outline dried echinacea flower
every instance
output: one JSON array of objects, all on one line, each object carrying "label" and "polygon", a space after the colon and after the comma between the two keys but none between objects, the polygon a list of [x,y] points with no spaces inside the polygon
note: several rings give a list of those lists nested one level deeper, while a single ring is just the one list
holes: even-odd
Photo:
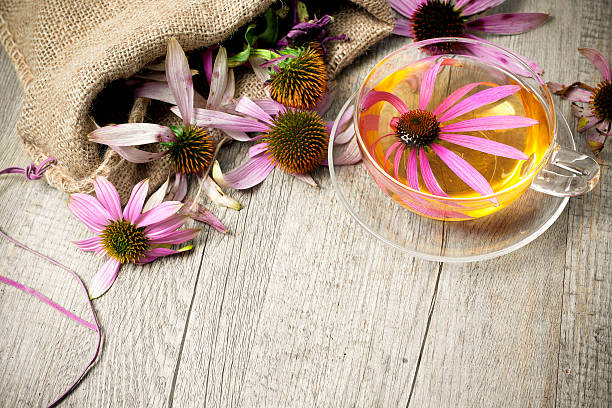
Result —
[{"label": "dried echinacea flower", "polygon": [[[168,97],[162,99],[163,86],[167,86],[171,95],[171,101],[176,102],[182,118],[182,124],[175,126],[165,126],[148,123],[132,123],[107,126],[95,129],[89,136],[92,141],[109,146],[127,160],[136,163],[144,163],[168,156],[175,166],[175,175],[176,191],[183,194],[174,195],[173,199],[180,201],[186,196],[188,175],[196,175],[200,180],[209,177],[207,173],[216,152],[215,144],[207,127],[194,119],[194,92],[191,72],[189,68],[186,56],[177,40],[172,37],[169,41],[166,59],[166,69],[167,85],[157,86],[148,89],[146,95],[153,98],[152,92],[157,92],[159,99],[168,100]],[[219,51],[218,80],[212,86],[207,104],[217,106],[223,101],[227,88],[228,75],[225,51]],[[156,143],[161,147],[161,152],[153,153],[139,149],[133,146]],[[227,135],[244,140],[249,139],[244,132],[237,132]],[[240,204],[234,201],[230,208],[241,209]],[[233,86],[230,94],[233,96]]]},{"label": "dried echinacea flower", "polygon": [[[504,0],[389,0],[391,7],[403,16],[396,19],[394,34],[410,37],[417,41],[443,37],[465,37],[483,41],[471,33],[480,32],[498,34],[519,34],[535,28],[543,24],[549,18],[548,14],[542,13],[511,13],[497,14],[474,18],[474,16],[504,2]],[[519,65],[511,63],[503,55],[488,47],[471,44],[466,46],[469,52],[481,58],[482,60],[501,65],[520,75],[531,75]],[[437,45],[434,53],[456,51],[450,43]],[[542,73],[541,68],[534,63],[522,57],[535,72]]]},{"label": "dried echinacea flower", "polygon": [[333,17],[326,14],[320,18],[302,22],[296,21],[292,29],[282,38],[277,43],[277,48],[281,49],[289,47],[297,47],[310,45],[315,49],[323,56],[327,53],[326,43],[330,41],[348,41],[347,36],[343,34],[338,36],[332,36],[328,34],[327,27],[333,21]]},{"label": "dried echinacea flower", "polygon": [[389,103],[397,110],[399,115],[392,118],[390,124],[392,132],[379,137],[369,147],[370,153],[374,156],[374,148],[384,139],[391,138],[395,141],[385,151],[385,163],[393,156],[391,173],[398,180],[400,176],[402,158],[407,155],[405,173],[409,187],[421,192],[419,184],[419,169],[428,191],[433,195],[448,197],[434,176],[425,149],[430,149],[462,180],[475,191],[484,196],[494,194],[493,190],[485,178],[469,163],[450,149],[439,144],[440,140],[493,155],[519,160],[526,160],[528,156],[514,147],[481,137],[458,133],[527,127],[538,124],[537,120],[525,117],[509,115],[501,116],[486,116],[450,123],[446,123],[484,106],[501,100],[519,91],[521,87],[514,85],[494,86],[478,92],[461,100],[468,93],[479,86],[491,86],[491,83],[472,83],[458,88],[433,109],[428,109],[438,71],[444,62],[441,58],[423,74],[419,99],[419,106],[415,109],[409,109],[403,101],[395,95],[387,92],[371,90],[364,98],[361,108],[367,110],[376,103],[385,102]]},{"label": "dried echinacea flower", "polygon": [[[572,101],[572,114],[578,118],[578,132],[587,132],[586,139],[594,153],[598,154],[603,148],[608,137],[612,132],[612,84],[610,64],[606,57],[596,49],[588,48],[582,48],[578,51],[592,62],[603,76],[604,80],[595,87],[590,86],[581,82],[576,82],[568,86],[553,82],[547,82],[549,89],[554,93]],[[577,103],[588,103],[588,107],[579,107]]]},{"label": "dried echinacea flower", "polygon": [[271,68],[269,72],[268,89],[271,98],[287,107],[291,107],[299,109],[313,109],[324,99],[327,89],[327,75],[325,63],[319,50],[311,45],[301,47],[284,49],[281,55],[261,65],[264,68]]},{"label": "dried echinacea flower", "polygon": [[[235,106],[235,112],[244,116],[228,114],[228,117],[211,119],[215,126],[228,127],[239,127],[249,124],[250,129],[256,128],[259,134],[251,139],[260,142],[249,149],[249,159],[243,164],[223,175],[217,164],[213,168],[213,177],[220,185],[240,189],[246,189],[261,183],[272,170],[276,167],[312,185],[316,185],[309,173],[322,164],[327,164],[325,158],[331,125],[323,121],[319,113],[315,111],[307,111],[288,108],[271,100],[255,102],[244,95]],[[350,111],[341,118],[338,129],[341,130],[335,140],[336,143],[345,145],[345,150],[334,162],[339,165],[357,163],[360,159],[352,125],[352,117]]]},{"label": "dried echinacea flower", "polygon": [[128,202],[122,211],[117,190],[108,180],[99,176],[94,182],[96,197],[79,193],[71,195],[68,204],[70,211],[95,233],[94,237],[74,242],[80,249],[100,255],[105,255],[108,259],[97,272],[89,286],[89,294],[92,299],[100,297],[111,287],[117,276],[121,264],[128,263],[142,264],[151,262],[160,257],[183,252],[192,249],[191,245],[175,250],[170,245],[181,244],[194,238],[200,229],[191,229],[179,230],[187,220],[187,216],[176,214],[184,204],[177,201],[165,201],[144,212],[143,208],[148,190],[148,180],[143,180],[134,187]]}]

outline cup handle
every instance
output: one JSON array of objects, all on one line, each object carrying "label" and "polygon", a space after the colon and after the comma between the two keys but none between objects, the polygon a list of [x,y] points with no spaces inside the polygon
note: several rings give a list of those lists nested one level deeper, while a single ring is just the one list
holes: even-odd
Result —
[{"label": "cup handle", "polygon": [[[531,184],[531,188],[537,191],[550,195],[562,197],[569,197],[584,194],[588,192],[594,188],[598,181],[600,176],[600,168],[598,163],[592,158],[586,155],[570,149],[558,145],[548,164],[538,173]],[[567,132],[568,137],[573,138],[571,130],[565,118],[561,114],[557,114],[557,131],[562,132]]]}]

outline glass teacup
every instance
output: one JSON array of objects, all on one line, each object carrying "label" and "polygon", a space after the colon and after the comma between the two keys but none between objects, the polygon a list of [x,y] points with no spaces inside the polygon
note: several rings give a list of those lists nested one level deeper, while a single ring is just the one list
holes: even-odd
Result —
[{"label": "glass teacup", "polygon": [[[380,188],[397,203],[418,214],[431,218],[456,221],[474,219],[493,213],[511,204],[529,188],[555,196],[572,196],[586,193],[596,185],[599,177],[599,166],[591,157],[558,145],[559,132],[571,131],[562,116],[556,114],[550,94],[541,78],[517,55],[493,44],[465,38],[441,38],[409,44],[384,58],[367,75],[356,96],[354,120],[357,139],[366,169]],[[476,56],[472,51],[474,46],[483,48],[478,54],[489,57]],[[503,66],[491,62],[491,57],[503,62]]]}]

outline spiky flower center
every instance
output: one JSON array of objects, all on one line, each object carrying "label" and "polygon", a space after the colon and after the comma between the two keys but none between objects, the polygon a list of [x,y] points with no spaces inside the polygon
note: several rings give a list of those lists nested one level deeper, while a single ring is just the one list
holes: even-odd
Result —
[{"label": "spiky flower center", "polygon": [[168,150],[168,155],[175,166],[177,172],[184,174],[200,173],[208,168],[212,161],[214,152],[214,143],[208,131],[203,128],[195,126],[186,127],[184,126],[170,126],[176,136],[176,141],[171,142],[161,143],[162,147]]},{"label": "spiky flower center", "polygon": [[591,98],[590,102],[593,112],[599,119],[604,120],[612,120],[612,81],[602,81],[597,87]]},{"label": "spiky flower center", "polygon": [[295,55],[285,59],[278,64],[278,72],[271,73],[270,86],[270,94],[272,98],[283,105],[300,109],[312,109],[321,101],[326,90],[327,82],[327,75],[324,61],[320,52],[314,47],[308,46],[295,50]]},{"label": "spiky flower center", "polygon": [[319,114],[313,111],[298,111],[288,110],[287,112],[276,117],[267,135],[263,138],[263,142],[267,144],[269,157],[275,165],[287,172],[297,174],[307,174],[316,168],[324,157],[328,142],[328,136],[325,124]]},{"label": "spiky flower center", "polygon": [[406,112],[399,117],[395,126],[395,132],[399,139],[407,145],[411,147],[424,147],[429,145],[438,138],[440,131],[440,126],[435,115],[428,111],[418,109]]},{"label": "spiky flower center", "polygon": [[114,258],[122,263],[135,262],[144,256],[149,247],[148,239],[145,234],[145,227],[137,227],[128,221],[122,219],[118,221],[112,221],[106,227],[100,236],[102,240],[102,244],[110,257]]},{"label": "spiky flower center", "polygon": [[[419,6],[413,15],[411,27],[414,39],[418,41],[442,37],[458,37],[463,35],[465,31],[465,19],[461,16],[461,12],[455,9],[453,2],[437,0],[429,0]],[[436,48],[445,51],[451,51],[454,44],[446,43],[436,44]]]}]

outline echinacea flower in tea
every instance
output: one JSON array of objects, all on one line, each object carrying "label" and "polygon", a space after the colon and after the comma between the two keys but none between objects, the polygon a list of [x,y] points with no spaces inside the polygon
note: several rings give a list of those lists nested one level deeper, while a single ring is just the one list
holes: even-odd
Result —
[{"label": "echinacea flower in tea", "polygon": [[[418,107],[410,108],[397,96],[389,92],[372,90],[365,95],[360,108],[365,111],[379,102],[385,102],[391,104],[399,114],[390,120],[391,132],[378,137],[368,148],[373,157],[376,146],[382,141],[389,138],[393,141],[384,151],[384,162],[387,163],[392,157],[390,173],[398,181],[402,172],[410,188],[421,192],[419,181],[419,170],[428,191],[434,196],[449,197],[435,177],[426,153],[432,151],[460,179],[475,191],[484,196],[494,194],[493,189],[485,178],[469,163],[451,149],[440,144],[441,141],[489,154],[517,160],[525,160],[529,157],[517,148],[486,138],[463,133],[468,132],[520,128],[535,125],[539,122],[531,118],[513,115],[485,116],[456,121],[460,117],[486,105],[497,102],[518,92],[522,87],[515,85],[496,86],[492,83],[475,82],[462,86],[454,91],[435,107],[429,107],[438,73],[446,59],[440,58],[423,75],[420,89]],[[480,86],[487,86],[487,88],[462,99],[465,95]],[[407,164],[403,170],[400,165],[403,162]]]},{"label": "echinacea flower in tea", "polygon": [[[607,139],[612,133],[612,81],[610,64],[607,58],[598,50],[590,48],[582,48],[578,51],[591,61],[597,68],[602,75],[604,80],[594,87],[580,82],[576,82],[567,86],[554,82],[547,83],[550,90],[554,93],[572,101],[572,114],[578,118],[578,132],[587,132],[586,139],[594,153],[597,154],[602,150]],[[588,107],[580,107],[576,103],[587,103]]]},{"label": "echinacea flower in tea", "polygon": [[[177,105],[182,117],[182,124],[177,126],[165,126],[148,123],[134,123],[111,125],[99,128],[90,133],[89,137],[92,141],[109,146],[127,160],[136,163],[145,163],[166,156],[171,160],[175,168],[176,195],[172,199],[182,201],[187,191],[187,176],[194,175],[201,179],[208,178],[207,172],[213,161],[216,151],[215,143],[208,129],[193,120],[194,96],[192,77],[185,54],[177,40],[173,38],[169,40],[166,61],[166,70],[167,83],[172,99]],[[215,84],[211,84],[211,94],[207,103],[216,105],[225,100],[224,96],[227,91],[227,80],[228,76],[227,67],[223,62],[224,52],[220,51],[221,57],[218,72],[219,79]],[[151,153],[132,146],[156,143],[161,147],[161,152]],[[234,201],[230,204],[230,208],[241,209],[240,204]],[[227,204],[227,200],[217,201],[221,205]],[[216,197],[208,195],[214,202]],[[156,91],[164,91],[160,86]],[[246,134],[239,132],[239,137]],[[215,183],[211,179],[208,183]]]},{"label": "echinacea flower in tea", "polygon": [[89,294],[92,299],[100,297],[111,287],[117,276],[121,264],[132,262],[139,265],[151,262],[160,257],[183,252],[192,249],[191,244],[176,250],[170,246],[184,243],[194,238],[200,229],[189,229],[179,230],[189,218],[185,216],[176,214],[184,204],[177,201],[165,201],[143,212],[143,208],[148,190],[148,180],[140,181],[133,189],[127,205],[122,210],[117,190],[105,177],[98,176],[94,182],[96,197],[79,193],[71,195],[68,204],[69,210],[94,233],[94,237],[74,242],[80,249],[100,255],[105,255],[108,259],[97,272],[89,286]]},{"label": "echinacea flower in tea", "polygon": [[[396,19],[394,34],[410,37],[417,41],[443,37],[465,37],[482,40],[472,32],[481,32],[497,34],[517,34],[529,31],[543,24],[548,18],[548,14],[542,13],[509,13],[497,14],[474,18],[474,16],[504,2],[504,0],[389,0],[391,7],[403,16]],[[512,71],[522,75],[530,75],[522,67],[509,61],[505,57],[489,47],[474,44],[465,46],[469,52],[483,59],[506,67]],[[434,55],[445,52],[458,51],[452,43],[446,43],[429,49]],[[542,73],[541,68],[536,64],[522,57],[536,73]]]}]

